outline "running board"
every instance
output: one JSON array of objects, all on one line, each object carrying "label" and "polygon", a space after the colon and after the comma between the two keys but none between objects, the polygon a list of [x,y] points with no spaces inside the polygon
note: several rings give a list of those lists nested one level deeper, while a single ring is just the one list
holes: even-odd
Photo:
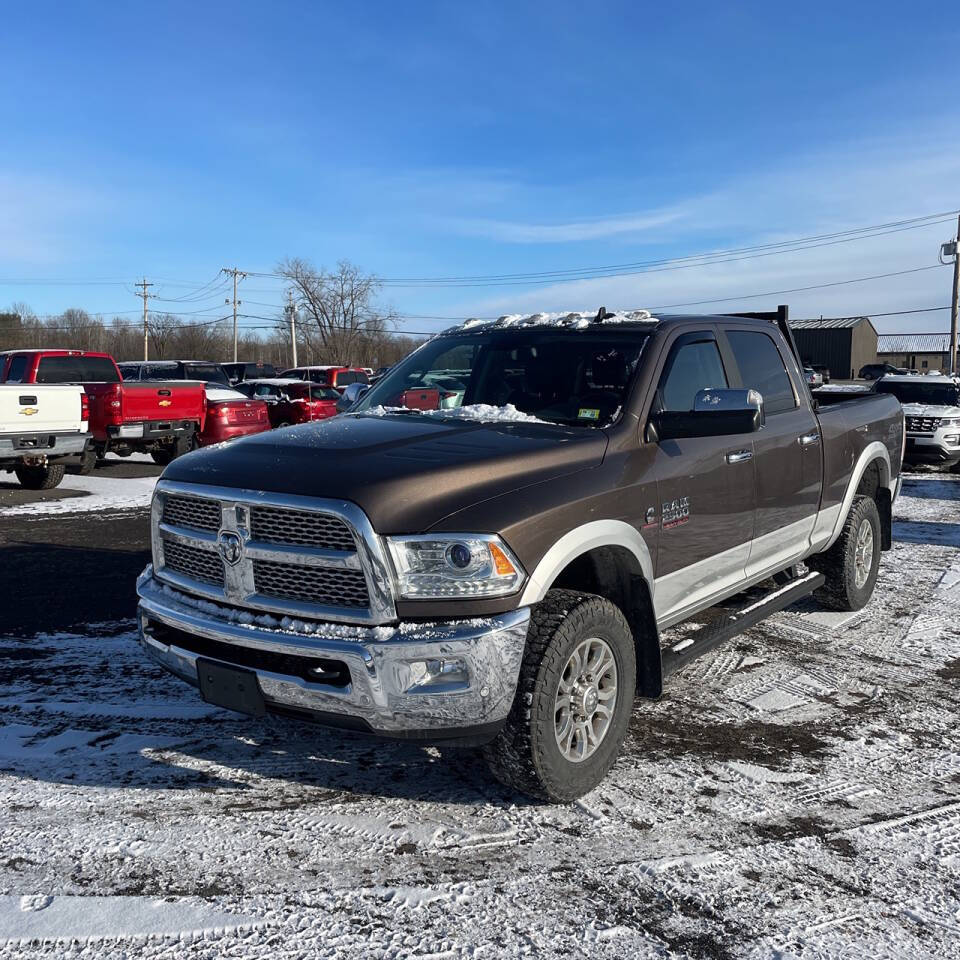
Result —
[{"label": "running board", "polygon": [[701,656],[709,652],[775,613],[789,606],[812,593],[823,585],[825,579],[822,573],[810,572],[801,578],[793,580],[758,599],[749,600],[742,608],[727,609],[721,618],[705,626],[693,634],[664,649],[662,653],[662,676],[666,678]]}]

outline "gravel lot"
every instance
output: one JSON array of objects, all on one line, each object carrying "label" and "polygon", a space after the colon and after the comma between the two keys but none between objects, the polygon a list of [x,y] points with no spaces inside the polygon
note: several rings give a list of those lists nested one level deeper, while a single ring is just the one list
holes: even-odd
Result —
[{"label": "gravel lot", "polygon": [[132,580],[148,556],[146,513],[138,504],[158,469],[125,463],[97,473],[99,492],[69,476],[60,495],[32,505],[0,485],[0,581],[5,635],[0,640],[0,958],[363,957],[497,958],[506,957],[942,957],[960,954],[960,477],[910,474],[896,509],[895,548],[884,557],[875,599],[860,615],[822,614],[811,604],[779,614],[676,676],[659,703],[638,702],[623,758],[601,788],[570,808],[532,804],[492,783],[474,754],[391,744],[279,720],[253,721],[207,706],[186,686],[154,669],[138,651],[132,628]]}]

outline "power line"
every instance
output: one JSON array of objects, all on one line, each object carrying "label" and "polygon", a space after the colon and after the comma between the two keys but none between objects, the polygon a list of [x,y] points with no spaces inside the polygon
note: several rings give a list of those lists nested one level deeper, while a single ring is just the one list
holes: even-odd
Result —
[{"label": "power line", "polygon": [[727,302],[734,300],[741,300],[803,292],[816,289],[822,289],[901,276],[939,268],[941,264],[934,264],[874,275],[780,290],[749,294],[743,294],[732,296],[656,306],[649,308],[655,310],[664,310],[684,307]]},{"label": "power line", "polygon": [[[507,274],[436,277],[377,277],[378,283],[400,287],[434,286],[441,287],[479,287],[573,282],[586,279],[625,276],[741,261],[817,248],[932,226],[950,220],[958,211],[944,212],[830,233],[670,258],[591,267],[579,267],[560,270]],[[250,276],[284,279],[282,274],[250,271]]]}]

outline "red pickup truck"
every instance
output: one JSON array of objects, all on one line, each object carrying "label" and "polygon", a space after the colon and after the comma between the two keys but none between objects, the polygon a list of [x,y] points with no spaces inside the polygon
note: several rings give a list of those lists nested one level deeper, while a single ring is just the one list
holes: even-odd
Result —
[{"label": "red pickup truck", "polygon": [[60,349],[56,350],[22,350],[0,353],[0,383],[47,384],[81,384],[89,399],[91,441],[84,455],[81,471],[88,474],[109,450],[123,456],[135,452],[149,452],[157,463],[165,464],[194,447],[196,435],[203,429],[207,410],[203,383],[163,381],[124,383],[114,360],[109,354]]}]

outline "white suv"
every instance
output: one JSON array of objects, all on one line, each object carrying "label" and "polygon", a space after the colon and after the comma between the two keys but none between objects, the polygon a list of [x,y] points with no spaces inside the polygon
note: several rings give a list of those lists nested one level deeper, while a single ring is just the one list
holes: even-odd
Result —
[{"label": "white suv", "polygon": [[941,464],[950,467],[953,472],[960,472],[960,378],[944,376],[930,377],[888,376],[878,380],[875,392],[892,394],[900,400],[904,411],[907,439],[904,460],[905,464]]}]

